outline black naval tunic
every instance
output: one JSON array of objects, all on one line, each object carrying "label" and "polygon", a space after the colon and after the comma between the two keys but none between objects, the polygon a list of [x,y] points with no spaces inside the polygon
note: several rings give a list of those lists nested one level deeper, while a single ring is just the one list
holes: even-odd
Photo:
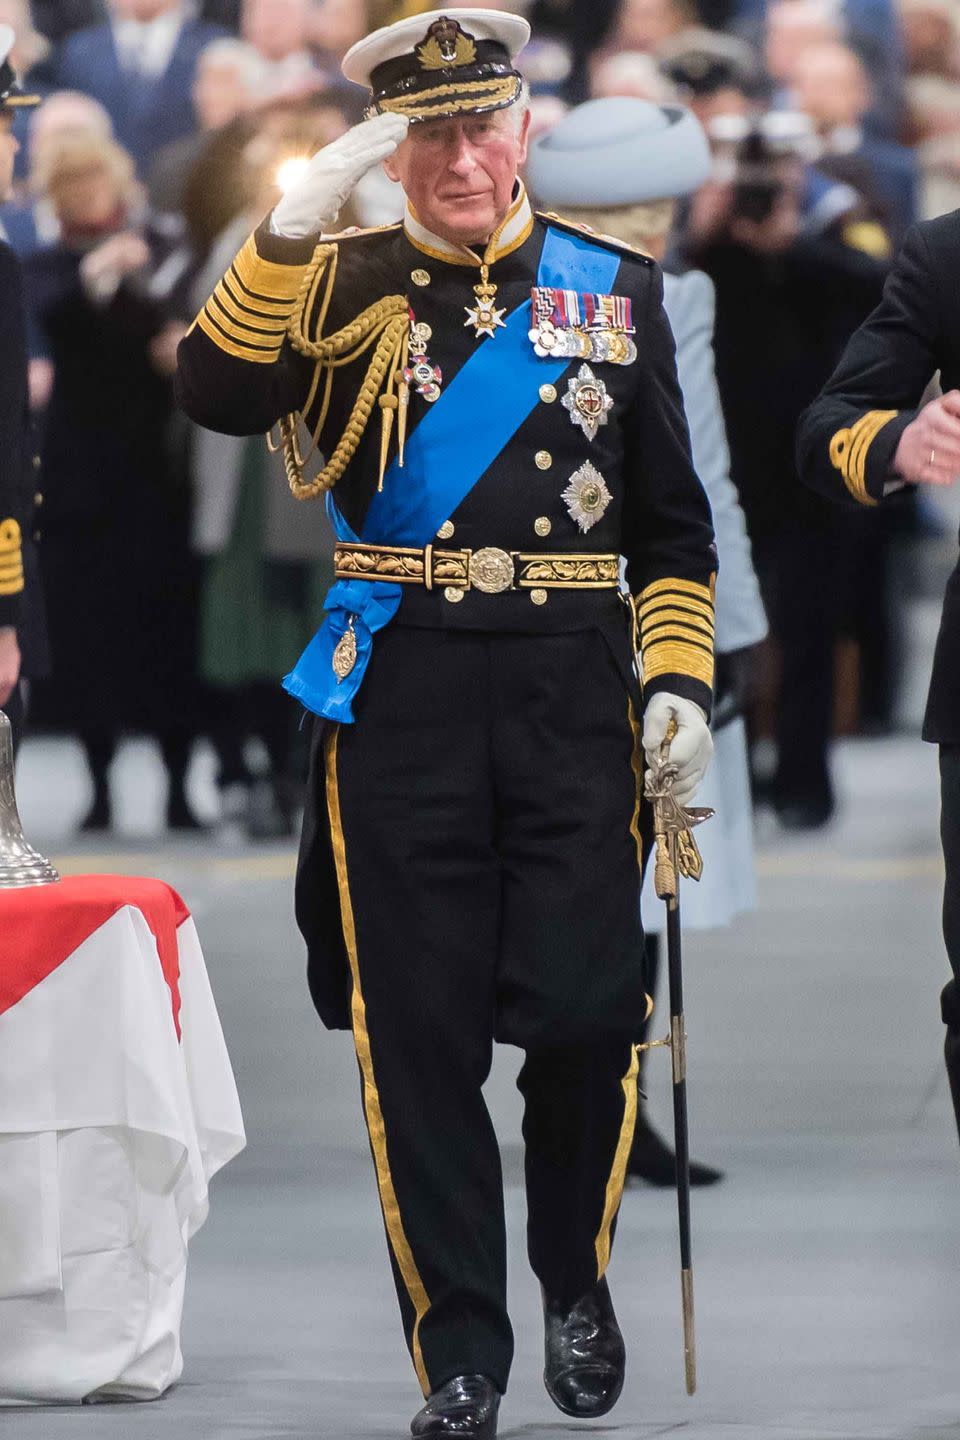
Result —
[{"label": "black naval tunic", "polygon": [[[889,483],[897,479],[892,463],[903,432],[918,415],[927,386],[938,371],[943,392],[960,388],[960,292],[955,281],[960,263],[960,210],[910,229],[888,279],[881,303],[854,334],[832,378],[802,418],[798,434],[798,463],[803,480],[830,498],[850,506],[874,506],[882,502]],[[923,729],[924,739],[939,744],[942,791],[942,836],[947,872],[944,908],[944,938],[955,977],[942,994],[942,1009],[947,1031],[947,1057],[958,1127],[960,1123],[960,881],[960,559],[947,584]]]},{"label": "black naval tunic", "polygon": [[[0,627],[15,627],[21,655],[21,674],[24,679],[45,673],[47,661],[46,640],[37,563],[37,507],[42,503],[28,397],[28,366],[22,274],[17,256],[5,241],[0,241],[0,454]],[[16,745],[22,726],[22,691],[19,685],[4,707],[10,717]]]},{"label": "black naval tunic", "polygon": [[[308,943],[311,991],[326,1025],[353,1026],[371,1144],[408,1346],[425,1393],[457,1374],[484,1373],[504,1391],[513,1349],[505,1302],[505,1242],[499,1153],[481,1092],[495,1038],[522,1046],[530,1258],[547,1292],[572,1302],[598,1280],[608,1263],[636,1110],[635,1051],[646,1009],[639,910],[643,844],[641,712],[626,608],[615,589],[461,590],[408,586],[395,621],[377,634],[350,726],[317,721],[297,886],[297,917]],[[711,705],[714,548],[708,502],[692,467],[659,271],[646,257],[622,250],[611,292],[631,300],[638,357],[632,365],[593,364],[614,403],[591,443],[561,403],[580,360],[540,389],[538,403],[438,533],[437,546],[570,555],[625,554],[630,588],[638,598],[647,686]],[[477,267],[395,227],[340,237],[322,275],[309,271],[314,245],[280,240],[264,224],[243,250],[180,347],[181,403],[200,424],[234,433],[265,431],[281,416],[304,409],[312,431],[324,385],[312,394],[315,362],[302,352],[321,330],[324,286],[336,264],[321,333],[330,336],[387,297],[400,295],[431,333],[427,351],[446,387],[479,345],[497,346],[463,323],[478,278]],[[532,215],[490,266],[498,306],[509,314],[530,296],[548,223]],[[379,479],[380,420],[377,409],[335,491],[336,502],[358,535]],[[369,366],[370,351],[336,372],[321,447],[328,456],[348,424]],[[562,493],[586,460],[598,469],[611,495],[607,510],[585,534],[573,520]],[[427,400],[411,395],[410,431],[428,410]]]}]

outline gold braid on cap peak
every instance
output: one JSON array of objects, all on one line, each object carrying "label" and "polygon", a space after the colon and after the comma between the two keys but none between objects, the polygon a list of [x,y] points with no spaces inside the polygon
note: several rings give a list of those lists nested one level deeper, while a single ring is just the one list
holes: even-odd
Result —
[{"label": "gold braid on cap peak", "polygon": [[[279,423],[279,444],[267,439],[272,451],[282,447],[288,482],[295,499],[315,499],[335,486],[355,454],[377,402],[381,410],[381,445],[379,483],[382,487],[395,413],[398,418],[399,462],[402,466],[408,395],[402,376],[409,354],[409,303],[404,295],[387,296],[365,308],[353,321],[326,338],[322,333],[334,286],[339,253],[337,243],[320,243],[303,277],[287,333],[294,350],[316,362],[311,388],[300,412],[284,416]],[[359,359],[371,346],[373,350],[366,373],[344,431],[322,469],[311,481],[304,478],[305,465],[317,447],[328,415],[335,371]],[[296,432],[299,420],[308,413],[324,381],[318,420],[313,430],[311,451],[303,457]]]}]

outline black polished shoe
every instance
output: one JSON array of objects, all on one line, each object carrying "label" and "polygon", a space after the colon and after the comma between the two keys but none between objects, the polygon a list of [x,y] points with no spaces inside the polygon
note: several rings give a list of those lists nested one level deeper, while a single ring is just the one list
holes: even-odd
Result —
[{"label": "black polished shoe", "polygon": [[[638,1119],[633,1143],[628,1161],[627,1173],[629,1177],[643,1180],[656,1187],[673,1187],[676,1182],[675,1157],[674,1153],[659,1134],[645,1119]],[[690,1161],[690,1186],[709,1186],[717,1183],[724,1178],[723,1172],[700,1162]]]},{"label": "black polished shoe", "polygon": [[411,1422],[411,1434],[414,1438],[450,1436],[463,1437],[467,1440],[496,1440],[500,1395],[493,1383],[484,1375],[465,1375],[455,1377],[436,1390]]},{"label": "black polished shoe", "polygon": [[812,830],[822,828],[828,824],[833,816],[835,806],[832,795],[815,795],[789,799],[783,798],[775,800],[775,810],[781,826],[787,830],[796,831]]},{"label": "black polished shoe", "polygon": [[175,793],[170,796],[166,808],[166,825],[168,830],[180,832],[205,832],[209,827],[195,815],[188,803],[185,795]]},{"label": "black polished shoe", "polygon": [[614,1312],[606,1280],[602,1279],[570,1307],[550,1300],[544,1291],[546,1357],[544,1381],[548,1394],[558,1408],[566,1414],[581,1418],[599,1417],[610,1411],[617,1402],[623,1387],[625,1370],[625,1346]]}]

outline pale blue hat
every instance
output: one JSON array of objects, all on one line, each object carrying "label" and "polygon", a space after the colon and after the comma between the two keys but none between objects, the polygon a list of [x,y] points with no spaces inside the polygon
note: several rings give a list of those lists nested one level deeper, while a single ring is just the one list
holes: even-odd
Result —
[{"label": "pale blue hat", "polygon": [[532,141],[525,171],[528,185],[538,204],[547,208],[622,206],[689,195],[708,179],[712,166],[710,150],[703,128],[692,112],[678,105],[659,105],[633,97],[610,97],[589,101],[569,111],[554,127]]}]

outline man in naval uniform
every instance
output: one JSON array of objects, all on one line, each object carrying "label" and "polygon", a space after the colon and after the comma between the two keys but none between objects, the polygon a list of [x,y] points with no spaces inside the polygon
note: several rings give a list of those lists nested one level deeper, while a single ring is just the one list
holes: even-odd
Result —
[{"label": "man in naval uniform", "polygon": [[[196,422],[233,433],[278,429],[294,494],[325,497],[337,533],[336,576],[323,625],[285,684],[318,718],[297,885],[297,917],[308,944],[311,993],[327,1026],[353,1027],[369,1134],[407,1344],[427,1402],[411,1425],[414,1436],[493,1437],[512,1359],[500,1157],[482,1094],[495,1038],[523,1048],[529,1256],[544,1295],[547,1392],[563,1412],[584,1418],[606,1414],[622,1391],[625,1356],[606,1278],[636,1111],[636,1045],[646,1014],[639,904],[643,853],[643,751],[657,753],[670,728],[679,799],[689,799],[709,761],[715,556],[709,506],[692,466],[658,268],[643,255],[532,212],[516,173],[526,151],[527,113],[515,58],[530,34],[525,20],[500,11],[428,12],[378,31],[347,52],[344,74],[370,86],[374,116],[319,154],[242,250],[180,347],[180,398]],[[357,179],[379,161],[407,192],[403,224],[324,239]],[[623,553],[634,606],[621,602],[618,578]],[[642,653],[643,691],[634,670],[634,638]]]},{"label": "man in naval uniform", "polygon": [[[22,734],[24,708],[23,679],[43,672],[45,643],[35,551],[35,508],[43,500],[37,489],[27,387],[28,369],[23,284],[19,261],[5,238],[0,238],[0,706],[11,720],[15,748]],[[16,39],[11,26],[0,26],[0,202],[9,196],[19,144],[12,131],[19,110],[40,104],[40,96],[25,94],[8,59]]]},{"label": "man in naval uniform", "polygon": [[[960,296],[955,279],[960,261],[960,211],[912,227],[888,277],[880,304],[851,338],[835,373],[802,418],[797,438],[800,476],[812,487],[847,506],[877,506],[906,483],[942,487],[954,484],[960,475]],[[953,975],[941,994],[941,1010],[946,1029],[945,1054],[957,1124],[960,1128],[960,594],[960,562],[947,585],[922,735],[939,746],[942,809],[941,833],[946,869],[943,920],[945,943]],[[928,386],[939,370],[942,394],[923,403]]]}]

